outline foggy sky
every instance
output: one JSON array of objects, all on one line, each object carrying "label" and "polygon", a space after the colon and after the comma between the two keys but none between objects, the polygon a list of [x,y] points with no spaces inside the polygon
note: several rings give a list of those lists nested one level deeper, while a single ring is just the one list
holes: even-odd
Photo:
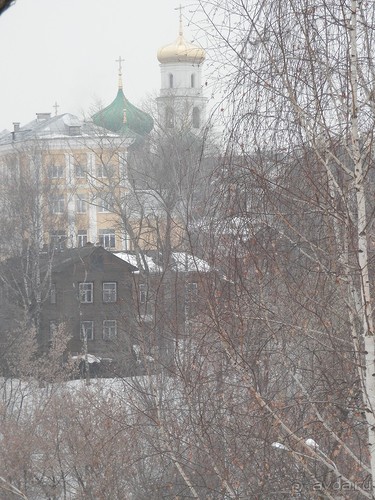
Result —
[{"label": "foggy sky", "polygon": [[[160,84],[159,64],[156,57],[157,48],[172,41],[178,36],[178,23],[179,13],[175,9],[179,3],[175,0],[69,0],[17,0],[15,4],[0,17],[0,131],[13,128],[12,122],[19,122],[23,125],[34,119],[37,112],[55,112],[53,106],[56,100],[59,106],[58,113],[70,112],[79,116],[88,115],[97,104],[108,105],[116,96],[118,67],[115,61],[121,55],[125,60],[123,67],[124,94],[134,104],[139,105],[150,96],[154,96],[159,92]],[[185,34],[189,42],[193,40],[194,30],[186,26]],[[184,18],[190,18],[188,5],[183,12]]]}]

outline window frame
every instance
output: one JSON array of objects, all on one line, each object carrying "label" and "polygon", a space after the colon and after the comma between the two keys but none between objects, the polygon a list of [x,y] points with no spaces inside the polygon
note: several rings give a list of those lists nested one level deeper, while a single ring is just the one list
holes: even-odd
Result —
[{"label": "window frame", "polygon": [[67,236],[64,230],[56,230],[54,231],[50,231],[49,234],[50,247],[53,247],[55,250],[60,251],[64,250],[66,248]]},{"label": "window frame", "polygon": [[87,230],[78,230],[77,235],[77,247],[81,248],[87,245],[88,239],[88,234]]},{"label": "window frame", "polygon": [[51,283],[49,293],[49,299],[50,304],[57,304],[57,298],[56,283]]},{"label": "window frame", "polygon": [[111,213],[111,202],[106,199],[102,198],[98,201],[97,207],[97,211],[100,213]]},{"label": "window frame", "polygon": [[105,319],[107,320],[103,320],[103,325],[102,336],[103,340],[108,341],[116,339],[118,331],[117,330],[117,320],[109,319]]},{"label": "window frame", "polygon": [[94,339],[94,321],[92,320],[83,320],[81,321],[80,322],[80,340],[83,341],[85,340],[85,337],[83,333],[83,328],[81,328],[85,325],[87,325],[91,331],[90,335],[91,336],[87,335],[87,329],[86,332],[86,340],[89,341],[93,341]]},{"label": "window frame", "polygon": [[78,285],[79,296],[79,300],[80,304],[92,304],[94,301],[94,283],[92,282],[79,282]]},{"label": "window frame", "polygon": [[75,204],[75,210],[77,214],[86,214],[88,211],[88,204],[86,200],[81,198],[78,194],[76,197]]},{"label": "window frame", "polygon": [[99,178],[106,178],[108,177],[106,167],[106,165],[102,163],[96,165],[96,177]]},{"label": "window frame", "polygon": [[51,196],[50,201],[51,213],[54,214],[63,214],[65,211],[65,197],[62,193],[62,195]]},{"label": "window frame", "polygon": [[[117,282],[111,281],[106,281],[102,283],[102,297],[103,303],[116,303],[117,301]],[[105,290],[105,287],[109,285],[114,285],[114,289],[112,290]],[[107,297],[110,300],[106,300]]]},{"label": "window frame", "polygon": [[53,164],[48,167],[48,173],[50,178],[53,179],[60,179],[65,178],[65,166]]},{"label": "window frame", "polygon": [[[104,248],[116,248],[116,234],[114,229],[99,229],[98,238],[99,244]],[[109,245],[106,245],[106,239],[108,239],[109,237]],[[113,245],[111,244],[113,241]]]},{"label": "window frame", "polygon": [[106,164],[105,163],[101,163],[96,165],[96,177],[99,179],[106,179],[111,178],[113,177],[115,172],[116,172],[116,164],[110,162]]},{"label": "window frame", "polygon": [[78,163],[74,162],[74,176],[77,178],[81,178],[81,179],[86,177],[86,172],[84,168],[81,163],[77,162]]}]

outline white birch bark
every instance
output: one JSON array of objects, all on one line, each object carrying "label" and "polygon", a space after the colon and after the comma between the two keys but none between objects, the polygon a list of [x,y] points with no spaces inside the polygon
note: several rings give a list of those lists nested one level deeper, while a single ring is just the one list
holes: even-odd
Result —
[{"label": "white birch bark", "polygon": [[374,414],[375,408],[375,364],[374,331],[372,312],[372,301],[370,287],[367,231],[366,196],[365,188],[364,167],[360,149],[360,137],[358,123],[359,104],[358,99],[358,62],[357,39],[357,14],[358,4],[357,0],[351,0],[350,40],[350,81],[352,93],[351,139],[352,143],[354,166],[354,181],[357,209],[358,260],[361,284],[361,321],[365,346],[365,380],[364,384],[365,389],[364,400],[366,407],[366,417],[368,425],[369,449],[372,476],[373,480],[373,496],[375,492],[375,418]]}]

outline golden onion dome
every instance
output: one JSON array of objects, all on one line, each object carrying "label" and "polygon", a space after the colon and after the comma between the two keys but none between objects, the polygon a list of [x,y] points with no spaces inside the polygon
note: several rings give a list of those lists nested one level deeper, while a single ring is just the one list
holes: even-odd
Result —
[{"label": "golden onion dome", "polygon": [[188,62],[194,64],[201,64],[205,59],[205,50],[198,46],[190,43],[186,41],[183,35],[181,13],[180,15],[180,24],[179,35],[175,42],[164,46],[159,49],[157,53],[157,57],[160,63],[165,63]]}]

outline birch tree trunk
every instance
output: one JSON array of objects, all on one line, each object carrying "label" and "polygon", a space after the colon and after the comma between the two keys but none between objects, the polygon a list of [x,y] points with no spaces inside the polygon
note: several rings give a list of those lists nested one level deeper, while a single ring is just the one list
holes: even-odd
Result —
[{"label": "birch tree trunk", "polygon": [[353,151],[354,173],[354,178],[357,208],[358,265],[360,270],[361,312],[362,333],[364,338],[366,371],[361,373],[365,374],[364,388],[365,386],[364,402],[367,408],[366,415],[368,424],[369,446],[373,484],[373,493],[375,497],[375,364],[374,331],[372,304],[372,296],[370,288],[368,240],[367,231],[369,222],[366,208],[365,171],[361,154],[360,135],[358,120],[359,107],[358,96],[358,81],[357,18],[358,4],[357,0],[352,0],[351,4],[350,37],[350,84],[352,92],[351,99],[351,139]]}]

